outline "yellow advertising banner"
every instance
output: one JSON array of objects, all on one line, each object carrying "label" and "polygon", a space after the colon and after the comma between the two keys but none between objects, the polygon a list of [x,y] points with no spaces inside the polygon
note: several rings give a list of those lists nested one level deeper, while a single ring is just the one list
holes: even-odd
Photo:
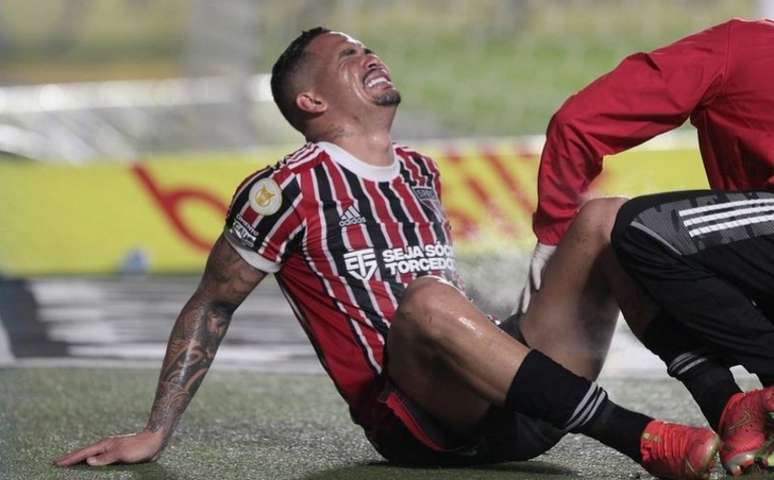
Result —
[{"label": "yellow advertising banner", "polygon": [[[0,162],[0,274],[21,275],[147,271],[157,273],[191,272],[201,270],[210,246],[221,230],[231,195],[241,180],[251,173],[280,159],[284,151],[266,151],[243,154],[158,156],[127,163],[96,162],[83,166],[57,165],[18,161]],[[512,139],[487,142],[458,142],[427,145],[418,149],[439,161],[443,182],[443,202],[453,228],[456,250],[460,255],[470,251],[510,248],[530,248],[534,241],[530,223],[535,206],[538,154],[522,141]],[[633,195],[650,192],[707,187],[697,149],[665,150],[642,149],[607,159],[604,172],[592,187],[595,195]]]}]

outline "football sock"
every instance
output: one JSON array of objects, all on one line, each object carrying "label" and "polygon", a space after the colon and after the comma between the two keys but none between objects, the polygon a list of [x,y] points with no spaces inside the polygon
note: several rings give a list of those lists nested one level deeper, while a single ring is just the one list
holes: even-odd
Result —
[{"label": "football sock", "polygon": [[695,341],[694,336],[681,325],[670,318],[663,310],[651,322],[641,339],[644,345],[659,356],[667,366],[668,374],[682,382],[688,390],[713,429],[717,431],[722,412],[731,396],[741,391],[736,383],[729,369],[707,355],[708,350]]},{"label": "football sock", "polygon": [[606,391],[596,384],[571,372],[537,350],[531,350],[526,357],[515,375],[506,397],[505,405],[508,409],[542,419],[563,430],[568,432],[585,434],[627,455],[636,461],[641,463],[640,444],[640,437],[646,426],[652,419],[644,415],[627,410],[608,400]]},{"label": "football sock", "polygon": [[652,418],[643,414],[629,410],[616,404],[611,401],[607,401],[596,418],[586,426],[585,434],[628,456],[638,463],[642,463],[641,450],[641,435]]},{"label": "football sock", "polygon": [[710,425],[714,430],[719,431],[719,424],[722,413],[726,405],[732,396],[741,391],[734,379],[729,369],[713,361],[709,360],[674,376],[684,384],[698,405]]}]

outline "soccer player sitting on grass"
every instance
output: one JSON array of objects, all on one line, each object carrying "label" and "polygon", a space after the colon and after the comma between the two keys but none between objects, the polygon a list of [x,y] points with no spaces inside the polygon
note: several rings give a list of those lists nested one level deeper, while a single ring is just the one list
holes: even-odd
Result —
[{"label": "soccer player sitting on grass", "polygon": [[713,464],[720,440],[712,430],[662,422],[617,406],[593,380],[600,372],[618,311],[615,300],[603,289],[584,288],[590,279],[604,275],[598,247],[607,240],[618,202],[592,202],[582,211],[565,238],[553,264],[564,273],[561,282],[548,282],[528,314],[552,326],[564,323],[550,352],[568,368],[519,342],[494,324],[465,297],[456,270],[448,221],[441,206],[441,182],[436,164],[429,158],[392,142],[390,131],[400,96],[385,65],[372,51],[345,34],[315,28],[296,38],[276,62],[272,74],[272,93],[283,115],[310,142],[278,163],[250,176],[236,189],[223,232],[212,248],[201,283],[178,317],[170,337],[148,423],[143,431],[131,435],[107,438],[57,459],[56,465],[130,463],[157,460],[210,366],[235,310],[268,273],[274,274],[331,378],[348,405],[353,421],[362,427],[370,443],[388,460],[399,464],[447,466],[525,460],[550,449],[566,431],[586,434],[628,455],[653,474],[674,479],[705,478]]}]

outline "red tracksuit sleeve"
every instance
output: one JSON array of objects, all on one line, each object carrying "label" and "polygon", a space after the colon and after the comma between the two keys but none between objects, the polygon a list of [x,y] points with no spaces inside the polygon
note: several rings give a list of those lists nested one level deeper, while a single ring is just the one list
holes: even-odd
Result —
[{"label": "red tracksuit sleeve", "polygon": [[725,23],[690,36],[650,53],[636,53],[626,58],[614,70],[599,78],[568,99],[554,115],[549,123],[546,142],[541,157],[538,178],[538,207],[533,219],[533,227],[539,242],[552,245],[558,243],[576,214],[591,181],[601,172],[603,157],[635,146],[661,133],[680,126],[698,106],[711,100],[721,87],[725,70],[729,24]]}]

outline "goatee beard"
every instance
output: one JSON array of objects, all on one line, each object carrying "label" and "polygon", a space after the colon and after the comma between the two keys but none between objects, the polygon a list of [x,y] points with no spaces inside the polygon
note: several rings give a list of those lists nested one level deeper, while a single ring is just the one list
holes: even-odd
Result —
[{"label": "goatee beard", "polygon": [[381,96],[376,99],[376,104],[382,106],[393,106],[397,105],[401,102],[401,98],[400,93],[396,90],[388,92]]}]

